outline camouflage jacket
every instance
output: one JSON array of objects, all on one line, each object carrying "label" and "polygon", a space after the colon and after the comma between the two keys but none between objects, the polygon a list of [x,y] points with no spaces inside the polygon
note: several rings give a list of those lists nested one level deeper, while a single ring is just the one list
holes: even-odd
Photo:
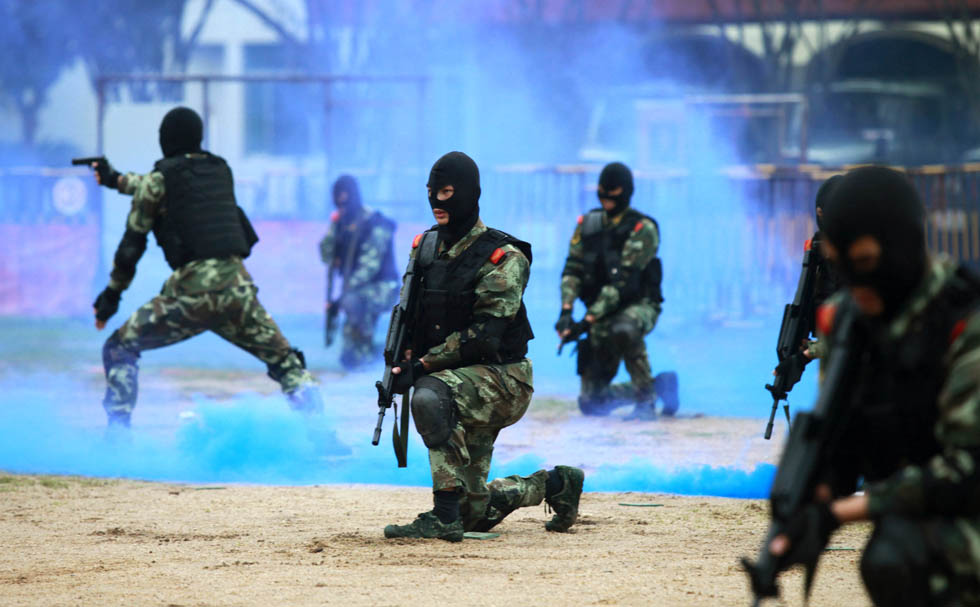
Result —
[{"label": "camouflage jacket", "polygon": [[[164,284],[161,294],[167,296],[189,295],[237,286],[252,284],[252,279],[238,256],[220,259],[207,259],[192,261],[175,270]],[[118,185],[119,192],[133,197],[126,225],[128,230],[147,235],[153,228],[158,218],[166,212],[166,200],[163,174],[157,171],[143,175],[130,172],[121,176]],[[124,271],[114,265],[108,285],[120,291],[126,290],[134,275]]]},{"label": "camouflage jacket", "polygon": [[[377,281],[377,277],[381,269],[385,256],[392,245],[393,233],[386,225],[379,223],[372,228],[363,242],[354,244],[356,259],[351,261],[352,271],[349,276],[344,276],[344,286],[345,290],[355,291]],[[328,266],[339,262],[339,258],[335,260],[335,246],[339,229],[348,229],[355,233],[359,230],[360,222],[369,218],[376,212],[370,208],[364,206],[360,221],[349,224],[343,228],[337,220],[332,221],[327,233],[319,244],[322,262]]]},{"label": "camouflage jacket", "polygon": [[[641,222],[641,228],[631,233],[624,245],[621,261],[623,267],[641,270],[657,256],[660,240],[659,232],[653,222],[645,218]],[[598,297],[586,312],[599,319],[614,312],[619,308],[620,298],[618,290],[611,283],[602,286]],[[583,216],[580,216],[570,242],[566,265],[583,264],[584,256],[584,244],[582,240],[582,226]],[[565,273],[561,280],[561,297],[563,305],[572,305],[579,296],[582,285],[581,278]],[[611,229],[619,224],[626,211],[610,219],[603,214],[603,230]]]},{"label": "camouflage jacket", "polygon": [[[962,503],[965,495],[975,496],[980,477],[980,350],[980,312],[974,312],[966,321],[963,331],[952,342],[943,360],[946,374],[935,405],[938,409],[938,419],[933,431],[942,451],[923,466],[907,465],[890,477],[866,487],[869,503],[869,515],[874,518],[891,513],[914,517],[949,513],[937,511],[937,504],[966,506]],[[907,328],[939,293],[956,269],[956,264],[946,260],[931,260],[926,277],[903,309],[884,329],[895,344],[901,340]],[[974,528],[974,537],[980,546],[980,520],[971,520],[968,526]],[[833,340],[825,339],[828,347],[827,360],[834,356]],[[831,304],[841,301],[845,294],[840,292],[830,299]]]},{"label": "camouflage jacket", "polygon": [[[515,318],[520,308],[524,290],[529,279],[530,263],[517,247],[510,245],[501,246],[506,255],[496,264],[488,260],[478,271],[475,289],[476,301],[474,308],[474,317],[489,316],[511,320]],[[446,338],[445,342],[429,349],[424,358],[432,371],[458,367],[461,360],[460,350],[461,332],[453,332]],[[479,238],[489,228],[479,219],[474,227],[462,238],[446,251],[444,242],[439,244],[438,255],[450,259],[456,258]],[[466,329],[474,338],[480,328],[480,322]],[[410,254],[413,259],[417,255],[418,248],[413,248]],[[530,385],[531,377],[521,379]]]}]

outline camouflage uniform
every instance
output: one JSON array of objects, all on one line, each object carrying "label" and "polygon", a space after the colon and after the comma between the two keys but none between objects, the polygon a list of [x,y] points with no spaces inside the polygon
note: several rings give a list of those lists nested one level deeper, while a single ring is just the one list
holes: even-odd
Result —
[{"label": "camouflage uniform", "polygon": [[[528,358],[509,364],[479,364],[460,367],[460,332],[453,332],[443,343],[429,349],[423,358],[433,371],[429,375],[444,382],[452,391],[459,418],[447,445],[428,449],[434,491],[462,491],[461,512],[464,528],[470,530],[485,516],[493,488],[507,488],[511,499],[523,505],[539,504],[545,497],[544,484],[545,470],[526,481],[518,478],[487,483],[494,443],[501,429],[517,422],[526,413],[533,392],[532,363]],[[475,315],[511,319],[517,315],[529,274],[530,265],[526,257],[512,244],[501,247],[505,254],[496,264],[487,261],[477,274]],[[479,238],[488,228],[478,220],[473,229],[446,251],[444,243],[440,243],[438,253],[449,259],[456,258]],[[413,248],[411,255],[415,256],[419,249]]]},{"label": "camouflage uniform", "polygon": [[[655,399],[654,382],[644,339],[655,327],[662,308],[660,302],[645,298],[620,308],[620,293],[611,283],[602,286],[597,298],[586,311],[595,317],[588,339],[592,365],[580,365],[581,385],[581,400],[586,401],[651,401]],[[657,256],[660,240],[658,229],[649,219],[644,218],[627,239],[622,252],[621,267],[641,270]],[[581,294],[583,279],[567,271],[582,265],[585,255],[582,233],[582,217],[570,241],[566,271],[561,278],[561,296],[563,305],[572,305]],[[628,323],[635,338],[624,344],[612,338],[612,326]],[[621,359],[624,363],[632,381],[628,383],[609,385],[617,372]],[[626,215],[625,211],[610,219],[603,215],[603,230],[613,230]]]},{"label": "camouflage uniform", "polygon": [[[300,353],[294,350],[256,297],[257,289],[239,257],[191,261],[176,269],[164,284],[160,294],[139,308],[107,340],[103,356],[108,387],[103,405],[111,418],[128,419],[136,402],[139,352],[176,343],[209,329],[267,363],[270,377],[279,382],[284,392],[296,396],[307,386],[315,386],[317,382],[306,369]],[[119,192],[134,196],[126,228],[141,235],[149,233],[160,216],[167,210],[163,175],[157,171],[144,175],[128,173],[119,179]],[[110,276],[109,286],[119,291],[126,290],[134,275],[114,266]]]},{"label": "camouflage uniform", "polygon": [[[373,341],[374,332],[380,315],[389,311],[396,300],[399,286],[397,278],[387,278],[380,275],[386,256],[391,255],[393,232],[391,225],[386,223],[376,223],[361,242],[352,241],[361,228],[358,221],[344,226],[335,218],[320,245],[321,258],[326,265],[340,271],[344,278],[343,294],[339,301],[340,311],[344,313],[345,320],[342,330],[343,343],[340,359],[345,368],[354,368],[371,361],[378,355],[378,350]],[[350,230],[353,251],[345,265],[341,259],[344,254],[335,254],[338,233],[340,229]],[[368,208],[363,209],[362,220],[368,220],[375,212]]]},{"label": "camouflage uniform", "polygon": [[[932,605],[980,605],[980,518],[976,490],[980,483],[980,311],[975,311],[954,327],[949,347],[942,361],[944,375],[935,401],[921,405],[938,411],[933,432],[939,451],[923,465],[907,464],[886,478],[865,485],[870,519],[875,521],[875,533],[865,551],[874,550],[876,535],[897,528],[902,542],[922,559],[922,568],[928,569]],[[957,266],[947,261],[931,260],[926,278],[913,293],[903,308],[882,330],[885,347],[899,349],[909,329],[919,323],[923,312],[953,277]],[[834,355],[834,342],[827,337],[828,354],[821,362],[825,365]],[[846,295],[840,292],[829,301],[830,307],[839,304]],[[850,436],[855,441],[861,441],[862,436]]]}]

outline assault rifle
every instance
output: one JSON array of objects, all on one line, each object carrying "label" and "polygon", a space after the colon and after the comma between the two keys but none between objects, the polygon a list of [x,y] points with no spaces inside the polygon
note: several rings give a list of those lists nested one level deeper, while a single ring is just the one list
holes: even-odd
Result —
[{"label": "assault rifle", "polygon": [[[847,423],[851,406],[851,389],[863,347],[863,338],[857,335],[856,327],[857,309],[849,300],[837,310],[834,351],[814,409],[810,412],[798,414],[783,451],[770,494],[771,523],[755,564],[744,558],[740,561],[749,575],[756,607],[766,598],[778,597],[779,591],[775,578],[787,567],[784,561],[770,553],[769,544],[777,536],[786,532],[788,523],[813,501],[819,473],[832,457]],[[818,551],[805,566],[805,591],[808,596],[820,555]],[[799,538],[789,537],[791,543]]]},{"label": "assault rifle", "polygon": [[[808,339],[813,330],[813,323],[815,311],[814,300],[814,289],[819,256],[809,245],[803,256],[802,268],[793,302],[785,306],[776,348],[779,364],[793,356],[800,356],[802,344]],[[800,364],[795,368],[790,368],[788,372],[777,372],[772,384],[766,384],[765,388],[770,391],[774,400],[765,433],[764,438],[770,439],[779,402],[788,398],[788,394],[801,378],[804,364]],[[788,423],[790,422],[789,403],[785,402],[783,409]]]},{"label": "assault rifle", "polygon": [[397,416],[397,406],[394,401],[393,385],[396,377],[391,371],[403,358],[405,352],[409,347],[409,325],[415,317],[417,305],[418,287],[418,278],[416,274],[416,257],[410,257],[403,279],[403,286],[399,301],[392,309],[384,350],[385,367],[382,379],[375,384],[378,394],[379,413],[371,444],[377,446],[380,440],[384,416],[388,407],[394,407],[396,419],[392,435],[394,449],[399,468],[407,466],[407,446],[409,427],[409,392],[405,393],[402,398],[402,411],[400,425]]}]

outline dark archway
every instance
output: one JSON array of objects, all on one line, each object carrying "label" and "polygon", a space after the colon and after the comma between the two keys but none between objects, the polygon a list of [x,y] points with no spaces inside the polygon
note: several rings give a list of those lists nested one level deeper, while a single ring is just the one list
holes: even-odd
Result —
[{"label": "dark archway", "polygon": [[967,78],[978,78],[976,66],[963,60],[948,41],[925,33],[902,30],[884,30],[858,35],[840,42],[813,56],[806,71],[806,84],[812,103],[811,125],[812,141],[810,155],[813,160],[827,164],[838,164],[875,161],[902,164],[924,164],[960,161],[967,150],[977,145],[978,125],[970,110],[970,99],[964,84]]}]

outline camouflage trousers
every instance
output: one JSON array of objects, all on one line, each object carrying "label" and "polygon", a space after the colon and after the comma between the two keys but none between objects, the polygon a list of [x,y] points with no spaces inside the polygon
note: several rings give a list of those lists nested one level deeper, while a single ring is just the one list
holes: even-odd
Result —
[{"label": "camouflage trousers", "polygon": [[429,459],[434,491],[456,490],[461,492],[461,515],[465,529],[470,529],[486,515],[492,491],[506,491],[509,500],[530,505],[540,503],[544,496],[544,484],[547,474],[524,478],[510,477],[487,484],[494,443],[501,429],[516,423],[526,412],[533,394],[531,361],[527,359],[508,365],[477,365],[435,372],[430,375],[448,384],[452,392],[458,415],[458,421],[447,444],[429,450]]},{"label": "camouflage trousers", "polygon": [[862,554],[861,574],[869,594],[876,605],[886,606],[901,605],[980,606],[980,574],[977,569],[980,556],[980,525],[976,520],[947,517],[925,518],[908,518],[887,514],[875,522],[874,530]]},{"label": "camouflage trousers", "polygon": [[390,311],[398,296],[398,284],[394,281],[383,281],[369,284],[352,292],[345,293],[340,302],[340,308],[345,318],[342,330],[342,343],[340,357],[341,364],[348,369],[353,369],[373,361],[378,357],[382,344],[375,346],[374,335],[379,316]]},{"label": "camouflage trousers", "polygon": [[[578,370],[581,380],[581,399],[588,401],[644,401],[655,398],[653,387],[653,379],[644,337],[654,329],[661,310],[660,304],[642,300],[596,322],[592,327],[586,344],[580,345]],[[631,379],[629,383],[611,384],[622,360]]]},{"label": "camouflage trousers", "polygon": [[102,351],[107,385],[104,406],[110,416],[128,416],[135,406],[138,390],[138,360],[141,352],[177,343],[209,330],[250,353],[266,363],[269,375],[280,384],[285,393],[290,394],[317,382],[307,370],[298,350],[294,350],[256,297],[257,288],[253,285],[242,285],[198,294],[173,296],[158,295],[135,311],[107,340]]}]

